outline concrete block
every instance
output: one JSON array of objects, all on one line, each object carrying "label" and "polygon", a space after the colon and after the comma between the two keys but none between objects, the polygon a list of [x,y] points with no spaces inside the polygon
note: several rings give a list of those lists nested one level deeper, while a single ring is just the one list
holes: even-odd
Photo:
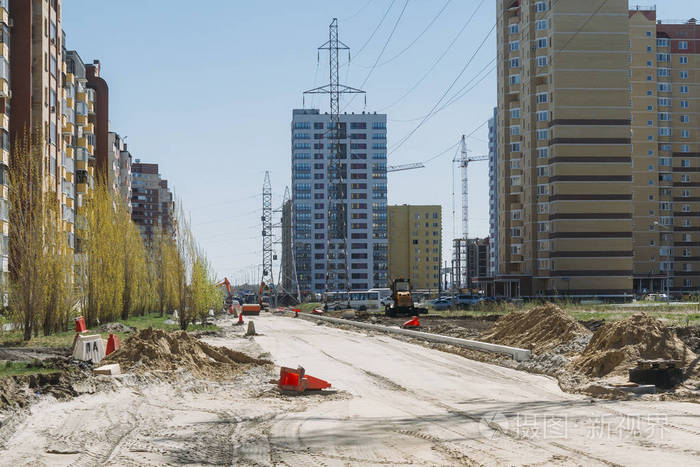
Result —
[{"label": "concrete block", "polygon": [[105,365],[95,368],[92,372],[96,375],[106,375],[113,376],[120,375],[121,373],[119,364],[109,364]]},{"label": "concrete block", "polygon": [[75,341],[75,344],[72,356],[75,360],[89,361],[96,363],[100,362],[105,356],[106,352],[106,343],[108,342],[99,335],[78,335]]}]

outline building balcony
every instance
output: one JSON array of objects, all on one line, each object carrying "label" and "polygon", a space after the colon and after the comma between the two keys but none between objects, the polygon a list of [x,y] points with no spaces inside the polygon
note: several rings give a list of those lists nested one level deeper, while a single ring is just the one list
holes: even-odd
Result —
[{"label": "building balcony", "polygon": [[66,120],[63,124],[62,133],[65,135],[70,135],[74,134],[75,129],[74,124]]},{"label": "building balcony", "polygon": [[87,183],[80,183],[76,184],[76,192],[79,194],[86,194],[88,191],[88,187]]},{"label": "building balcony", "polygon": [[92,123],[87,123],[84,128],[83,130],[84,134],[94,134],[94,124]]},{"label": "building balcony", "polygon": [[0,97],[3,98],[9,98],[10,92],[9,84],[7,80],[3,78],[0,78]]},{"label": "building balcony", "polygon": [[74,99],[71,97],[66,97],[66,106],[70,108],[74,108]]},{"label": "building balcony", "polygon": [[88,119],[87,115],[76,115],[75,119],[78,126],[84,126],[88,124]]},{"label": "building balcony", "polygon": [[9,13],[6,7],[0,7],[0,22],[2,22],[6,24],[9,24]]},{"label": "building balcony", "polygon": [[75,81],[73,73],[66,73],[65,79],[65,83],[74,84]]},{"label": "building balcony", "polygon": [[79,92],[76,94],[76,98],[77,102],[83,102],[87,104],[88,102],[87,92]]},{"label": "building balcony", "polygon": [[80,137],[78,138],[77,139],[77,146],[78,148],[82,148],[87,150],[88,145],[87,138],[85,137]]}]

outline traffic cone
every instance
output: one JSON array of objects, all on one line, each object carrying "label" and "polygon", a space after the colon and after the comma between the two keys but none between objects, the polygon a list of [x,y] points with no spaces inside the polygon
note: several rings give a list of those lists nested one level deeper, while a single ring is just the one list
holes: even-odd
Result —
[{"label": "traffic cone", "polygon": [[238,316],[238,322],[235,324],[239,325],[243,325],[244,323],[243,319],[243,315],[241,312]]},{"label": "traffic cone", "polygon": [[412,319],[406,322],[401,326],[404,328],[415,328],[420,327],[420,323],[417,316],[414,316]]}]

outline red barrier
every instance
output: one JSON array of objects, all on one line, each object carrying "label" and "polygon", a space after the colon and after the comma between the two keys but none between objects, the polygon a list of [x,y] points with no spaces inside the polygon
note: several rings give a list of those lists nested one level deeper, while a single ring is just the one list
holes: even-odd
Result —
[{"label": "red barrier", "polygon": [[404,323],[403,323],[402,327],[405,328],[411,328],[420,327],[420,323],[418,317],[414,316],[412,319]]},{"label": "red barrier", "polygon": [[76,333],[82,333],[87,331],[86,324],[83,316],[78,316],[80,317],[74,318]]},{"label": "red barrier", "polygon": [[106,351],[105,355],[108,355],[117,350],[120,348],[120,341],[118,336],[114,334],[110,334],[107,343]]},{"label": "red barrier", "polygon": [[303,392],[306,390],[320,390],[330,388],[331,384],[326,381],[305,374],[305,371],[303,367],[299,366],[296,370],[285,367],[281,367],[280,374],[280,379],[278,385],[281,390],[290,391]]}]

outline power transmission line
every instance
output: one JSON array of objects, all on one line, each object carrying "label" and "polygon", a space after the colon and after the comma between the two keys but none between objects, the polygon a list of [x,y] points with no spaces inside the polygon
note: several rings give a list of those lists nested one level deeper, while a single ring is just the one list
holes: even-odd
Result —
[{"label": "power transmission line", "polygon": [[[432,26],[439,17],[440,17],[452,0],[447,0],[442,7],[422,31],[421,33],[417,35],[415,39],[409,43],[406,47],[396,54],[383,62],[376,65],[378,67],[383,66],[393,61],[402,55],[412,47]],[[370,66],[357,65],[364,68],[370,68]]]},{"label": "power transmission line", "polygon": [[399,142],[388,154],[391,154],[400,148],[433,114],[435,110],[440,104],[464,73],[473,60],[496,28],[496,24],[494,24],[484,38],[467,62],[465,64],[457,76],[440,98],[435,104],[427,115],[422,119],[420,123],[403,138]]},{"label": "power transmission line", "polygon": [[355,54],[356,58],[366,47],[380,28],[394,4],[397,0],[392,0],[388,7],[384,13],[380,21],[372,32],[367,40],[358,50]]},{"label": "power transmission line", "polygon": [[[410,0],[406,0],[402,9],[383,47],[373,65],[369,71],[367,75],[359,87],[362,89],[369,79],[371,75],[375,69],[377,64],[386,50],[386,49],[396,30],[404,14]],[[345,105],[344,109],[348,107],[353,101],[356,96],[352,96],[348,103]]]},{"label": "power transmission line", "polygon": [[470,17],[440,56],[413,86],[400,97],[389,105],[378,110],[383,112],[399,103],[409,95],[424,81],[443,59],[451,49],[465,30],[467,28],[485,0],[481,0],[481,1]]},{"label": "power transmission line", "polygon": [[348,17],[342,19],[343,22],[349,21],[353,19],[359,15],[361,13],[372,3],[372,0],[368,0],[363,6],[352,15]]},{"label": "power transmission line", "polygon": [[[459,100],[467,94],[491,74],[490,73],[496,69],[495,65],[485,74],[472,86],[465,90],[465,88],[471,84],[479,75],[490,67],[492,63],[496,61],[495,57],[469,81],[452,96],[448,101],[436,110],[433,115],[438,113]],[[392,122],[408,122],[417,121],[429,114],[425,114],[421,116],[409,119],[391,119]]]}]

